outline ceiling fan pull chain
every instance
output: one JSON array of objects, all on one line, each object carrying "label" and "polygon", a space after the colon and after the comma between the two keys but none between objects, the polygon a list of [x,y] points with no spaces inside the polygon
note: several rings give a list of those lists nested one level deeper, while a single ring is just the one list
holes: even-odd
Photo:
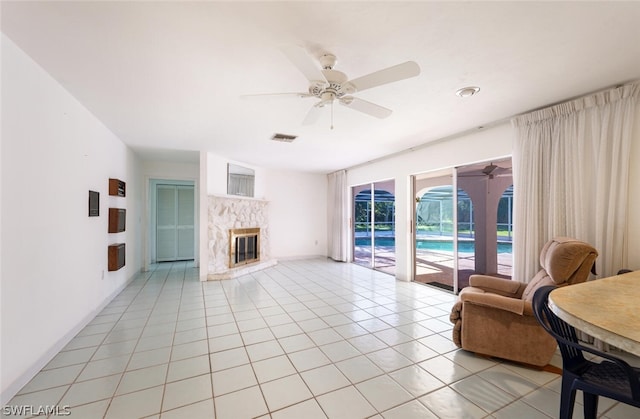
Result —
[{"label": "ceiling fan pull chain", "polygon": [[332,131],[334,127],[333,124],[333,109],[334,101],[332,101],[331,104],[331,124],[330,128]]}]

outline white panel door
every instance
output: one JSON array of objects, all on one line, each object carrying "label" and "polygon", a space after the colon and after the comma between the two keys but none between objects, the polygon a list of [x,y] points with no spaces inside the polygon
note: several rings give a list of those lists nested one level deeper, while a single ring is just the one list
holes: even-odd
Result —
[{"label": "white panel door", "polygon": [[194,187],[181,185],[165,185],[156,186],[156,260],[160,262],[165,261],[189,260],[194,258]]},{"label": "white panel door", "polygon": [[176,250],[177,252],[177,259],[182,260],[194,259],[194,186],[177,186],[177,238]]}]

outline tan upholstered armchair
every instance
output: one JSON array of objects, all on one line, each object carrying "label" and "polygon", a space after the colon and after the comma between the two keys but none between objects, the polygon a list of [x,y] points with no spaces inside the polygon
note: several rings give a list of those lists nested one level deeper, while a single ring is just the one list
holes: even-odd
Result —
[{"label": "tan upholstered armchair", "polygon": [[464,349],[478,353],[541,367],[548,364],[556,350],[556,342],[537,322],[532,311],[531,300],[536,289],[546,285],[563,286],[583,282],[588,279],[598,253],[592,246],[584,242],[564,237],[558,237],[545,244],[540,255],[540,264],[542,268],[528,284],[511,280],[482,275],[471,275],[470,286],[463,288],[449,318],[454,325],[453,334],[454,343]]}]

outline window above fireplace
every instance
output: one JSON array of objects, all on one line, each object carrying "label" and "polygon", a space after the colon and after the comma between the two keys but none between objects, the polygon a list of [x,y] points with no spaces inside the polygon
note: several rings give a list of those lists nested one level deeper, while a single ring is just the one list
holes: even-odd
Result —
[{"label": "window above fireplace", "polygon": [[252,169],[229,163],[227,166],[227,194],[239,196],[254,197],[255,171]]}]

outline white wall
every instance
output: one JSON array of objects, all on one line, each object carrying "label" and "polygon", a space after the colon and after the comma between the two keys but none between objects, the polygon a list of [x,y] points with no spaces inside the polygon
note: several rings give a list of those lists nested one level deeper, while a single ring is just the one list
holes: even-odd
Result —
[{"label": "white wall", "polygon": [[[347,175],[349,187],[385,179],[395,179],[396,191],[396,278],[403,280],[411,280],[412,273],[411,248],[411,207],[407,204],[412,201],[410,194],[410,177],[415,174],[467,164],[492,160],[511,155],[515,132],[508,122],[420,148],[411,152],[403,153],[368,164],[349,169]],[[630,205],[629,210],[628,238],[629,244],[629,269],[640,269],[640,192],[640,148],[640,105],[639,107],[630,159],[631,163],[629,194]]]},{"label": "white wall", "polygon": [[255,169],[255,198],[263,199],[269,202],[270,255],[275,259],[288,259],[312,256],[327,256],[327,179],[325,174],[312,174],[303,172],[283,171],[253,166],[242,162],[232,161],[220,156],[208,152],[207,159],[207,177],[208,193],[212,195],[226,195],[226,178],[227,162]]},{"label": "white wall", "polygon": [[327,175],[285,171],[269,170],[265,171],[266,192],[265,199],[269,201],[271,253],[272,257],[280,260],[312,256],[327,256]]},{"label": "white wall", "polygon": [[[1,236],[2,258],[1,285],[1,387],[3,404],[49,361],[141,268],[140,234],[141,228],[142,187],[137,156],[74,98],[6,37],[2,34],[2,136],[1,171],[2,217]],[[127,243],[126,266],[117,272],[107,272],[107,245],[114,242]],[[108,208],[111,204],[128,209],[126,232],[113,235],[107,234]],[[111,176],[126,181],[127,198],[108,197],[108,180]],[[88,217],[88,190],[100,191],[100,217]]]}]

